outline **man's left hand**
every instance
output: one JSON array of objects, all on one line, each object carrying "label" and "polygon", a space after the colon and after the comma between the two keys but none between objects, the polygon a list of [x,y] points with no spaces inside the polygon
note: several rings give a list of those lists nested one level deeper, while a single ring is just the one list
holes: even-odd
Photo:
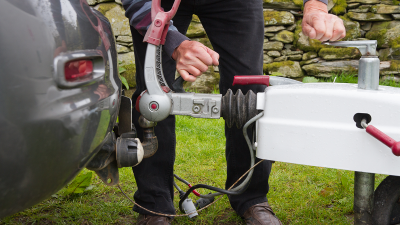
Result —
[{"label": "man's left hand", "polygon": [[343,20],[336,16],[328,13],[327,7],[324,3],[317,0],[309,0],[304,6],[304,14],[302,24],[302,30],[305,35],[312,39],[316,39],[322,41],[335,41],[344,38],[346,34],[346,31],[343,22]]}]

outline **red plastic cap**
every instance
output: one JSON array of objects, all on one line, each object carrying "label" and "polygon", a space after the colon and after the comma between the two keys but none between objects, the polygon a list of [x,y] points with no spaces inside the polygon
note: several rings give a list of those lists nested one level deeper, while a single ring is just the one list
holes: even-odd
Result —
[{"label": "red plastic cap", "polygon": [[233,84],[231,85],[249,85],[254,84],[267,85],[268,87],[269,83],[269,76],[267,75],[241,75],[239,76],[234,76]]},{"label": "red plastic cap", "polygon": [[400,142],[397,142],[393,145],[392,149],[392,153],[397,156],[400,156]]}]

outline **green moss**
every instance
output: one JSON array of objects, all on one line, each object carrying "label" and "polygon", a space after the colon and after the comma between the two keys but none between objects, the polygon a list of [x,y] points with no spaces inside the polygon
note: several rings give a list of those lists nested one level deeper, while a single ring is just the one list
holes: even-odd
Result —
[{"label": "green moss", "polygon": [[116,6],[115,3],[102,3],[104,4],[99,4],[99,6],[97,10],[100,12],[101,12],[104,16],[106,12],[110,10]]},{"label": "green moss", "polygon": [[387,31],[387,29],[382,29],[380,30],[376,30],[372,31],[372,30],[366,34],[366,38],[370,39],[371,40],[377,40],[378,46],[379,47],[381,47],[384,43],[385,45],[385,35]]},{"label": "green moss", "polygon": [[268,64],[264,64],[263,67],[264,73],[268,74],[268,72],[274,72],[278,71],[278,69],[284,66],[293,66],[294,64],[294,62],[292,61],[284,61],[280,62],[275,62]]},{"label": "green moss", "polygon": [[349,59],[359,59],[361,56],[361,54],[358,48],[353,47],[349,47],[347,48],[324,48],[319,51],[319,56],[326,60]]},{"label": "green moss", "polygon": [[400,71],[400,60],[392,60],[391,63],[391,65],[389,69],[391,71]]},{"label": "green moss", "polygon": [[192,21],[195,22],[200,23],[201,22],[198,16],[194,14],[192,16]]},{"label": "green moss", "polygon": [[346,13],[347,3],[347,1],[345,0],[333,0],[335,4],[335,5],[332,9],[332,13],[337,15]]},{"label": "green moss", "polygon": [[389,42],[389,47],[394,48],[392,49],[400,48],[400,36],[398,37],[397,37]]},{"label": "green moss", "polygon": [[303,0],[293,0],[293,1],[295,5],[303,7]]},{"label": "green moss", "polygon": [[371,12],[373,13],[377,13],[377,6],[375,5],[374,7],[373,5],[370,9]]},{"label": "green moss", "polygon": [[133,88],[136,87],[136,65],[134,64],[131,64],[127,65],[121,66],[127,70],[120,75],[124,77],[125,77],[129,85],[129,87]]}]

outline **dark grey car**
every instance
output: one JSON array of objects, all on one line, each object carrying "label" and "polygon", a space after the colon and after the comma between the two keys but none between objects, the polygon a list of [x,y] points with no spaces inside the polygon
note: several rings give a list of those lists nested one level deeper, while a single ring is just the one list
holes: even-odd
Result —
[{"label": "dark grey car", "polygon": [[110,137],[117,118],[120,103],[121,83],[118,77],[117,55],[110,24],[106,18],[88,6],[85,0],[0,0],[0,218],[10,215],[40,202],[59,190],[75,177],[99,151],[106,139]]}]

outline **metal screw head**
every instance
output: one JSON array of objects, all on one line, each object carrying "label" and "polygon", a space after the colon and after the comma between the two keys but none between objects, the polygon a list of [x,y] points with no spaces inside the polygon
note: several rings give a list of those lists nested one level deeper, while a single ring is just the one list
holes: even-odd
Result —
[{"label": "metal screw head", "polygon": [[192,109],[194,113],[199,113],[201,109],[201,107],[197,105],[194,105]]},{"label": "metal screw head", "polygon": [[213,107],[212,111],[214,112],[212,113],[218,113],[219,111],[219,110],[217,107]]}]

